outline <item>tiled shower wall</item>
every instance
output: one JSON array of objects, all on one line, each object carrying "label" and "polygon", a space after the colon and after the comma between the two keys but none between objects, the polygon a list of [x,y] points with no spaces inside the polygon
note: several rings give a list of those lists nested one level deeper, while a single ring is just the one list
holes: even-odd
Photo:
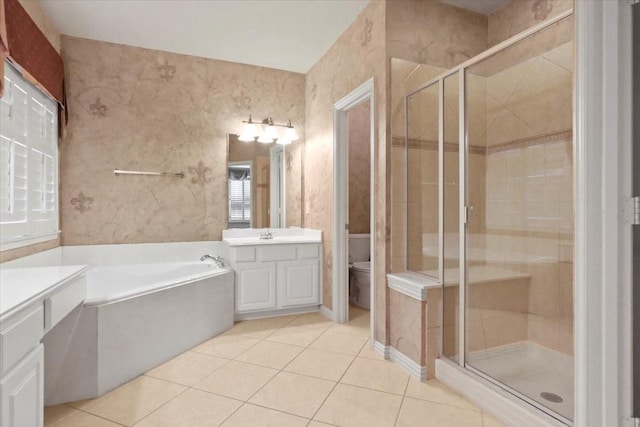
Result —
[{"label": "tiled shower wall", "polygon": [[[61,146],[61,187],[60,200],[63,235],[62,240],[65,245],[88,244],[220,240],[227,223],[227,134],[239,132],[242,120],[252,113],[257,117],[271,116],[277,121],[290,119],[304,139],[304,75],[295,73],[64,36],[62,49],[65,62],[70,113],[68,135]],[[118,169],[185,172],[186,178],[127,176],[116,177],[112,171]],[[299,175],[288,187],[298,194],[302,179]],[[301,171],[300,166],[293,166],[291,171]],[[287,157],[287,165],[294,163]]]}]

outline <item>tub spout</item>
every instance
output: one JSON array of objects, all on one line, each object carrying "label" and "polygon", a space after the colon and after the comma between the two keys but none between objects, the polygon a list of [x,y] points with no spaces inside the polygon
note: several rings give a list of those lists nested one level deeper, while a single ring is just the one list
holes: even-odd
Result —
[{"label": "tub spout", "polygon": [[212,260],[217,266],[221,268],[225,266],[224,259],[220,256],[219,255],[215,257],[211,255],[207,254],[204,254],[200,259],[200,261],[204,261],[208,259]]}]

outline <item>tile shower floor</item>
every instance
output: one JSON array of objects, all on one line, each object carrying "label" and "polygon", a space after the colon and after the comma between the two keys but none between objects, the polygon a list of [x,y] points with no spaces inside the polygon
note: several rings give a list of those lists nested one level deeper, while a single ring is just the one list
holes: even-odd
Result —
[{"label": "tile shower floor", "polygon": [[436,380],[422,383],[410,377],[405,372],[369,348],[369,312],[352,307],[350,323],[336,324],[316,313],[240,322],[223,334],[203,343],[139,377],[98,398],[50,407],[45,409],[45,425],[55,427],[164,426],[170,427],[225,426],[259,427],[320,426],[429,426],[493,427],[501,424]]}]

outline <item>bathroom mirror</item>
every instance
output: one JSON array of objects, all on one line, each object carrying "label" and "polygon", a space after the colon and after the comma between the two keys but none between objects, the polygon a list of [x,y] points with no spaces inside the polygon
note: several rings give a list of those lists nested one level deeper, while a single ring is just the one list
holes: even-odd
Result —
[{"label": "bathroom mirror", "polygon": [[229,134],[227,156],[228,184],[228,228],[284,228],[290,226],[301,226],[301,142],[287,145],[267,144],[240,141],[237,134]]}]

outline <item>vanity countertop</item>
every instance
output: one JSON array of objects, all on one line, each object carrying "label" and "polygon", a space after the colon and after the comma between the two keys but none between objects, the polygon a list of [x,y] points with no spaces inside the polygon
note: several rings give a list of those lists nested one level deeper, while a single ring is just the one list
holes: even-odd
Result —
[{"label": "vanity countertop", "polygon": [[0,319],[11,313],[27,305],[40,298],[43,298],[54,292],[70,280],[85,272],[90,267],[87,265],[66,265],[62,266],[37,267],[25,268],[0,268]]},{"label": "vanity countertop", "polygon": [[[288,228],[286,229],[231,229],[223,231],[223,242],[229,246],[251,246],[263,245],[296,244],[322,243],[321,230],[294,228]],[[270,233],[272,237],[267,239],[261,238],[264,233]]]}]

